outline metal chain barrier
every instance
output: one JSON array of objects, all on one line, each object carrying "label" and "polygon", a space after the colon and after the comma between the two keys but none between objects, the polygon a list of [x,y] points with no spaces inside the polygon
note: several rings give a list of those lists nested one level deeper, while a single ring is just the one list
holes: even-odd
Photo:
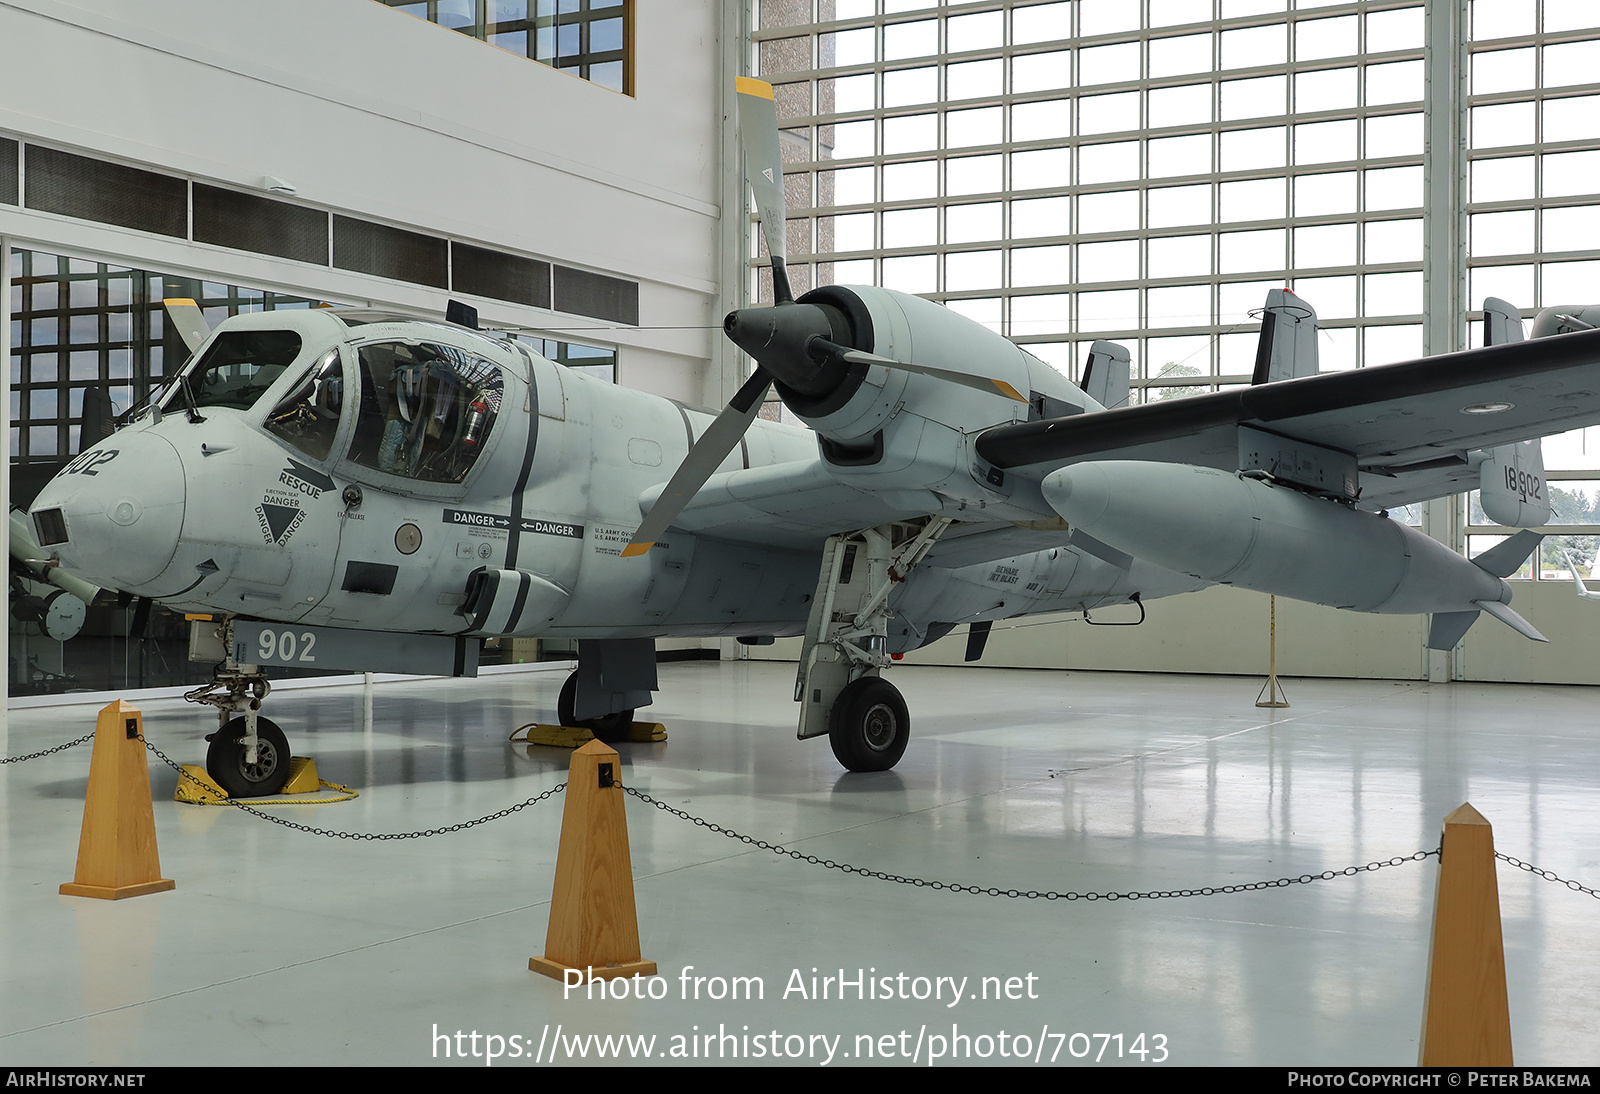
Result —
[{"label": "metal chain barrier", "polygon": [[[357,833],[316,828],[267,813],[238,801],[224,799],[222,803],[257,817],[288,828],[326,837],[351,840],[400,840],[429,837],[463,830],[511,815],[561,793],[567,787],[564,781],[540,794],[490,815],[448,826],[429,830],[398,833]],[[179,777],[204,788],[202,784],[182,770],[181,766],[140,735],[139,739],[150,752],[178,773]]]},{"label": "metal chain barrier", "polygon": [[0,765],[20,762],[52,754],[93,740],[96,732],[92,731],[72,741],[47,749],[37,752],[20,756],[0,758]]},{"label": "metal chain barrier", "polygon": [[728,838],[793,859],[850,874],[912,886],[959,893],[1017,898],[1075,901],[1161,899],[1208,896],[1261,890],[1335,879],[1439,856],[1437,849],[1346,868],[1263,881],[1170,891],[1086,892],[1065,892],[1007,889],[928,880],[898,875],[819,858],[750,837],[694,816],[630,787],[624,787],[625,792],[658,809]]},{"label": "metal chain barrier", "polygon": [[[1243,883],[1178,890],[1066,892],[1008,889],[929,880],[884,872],[813,856],[748,836],[683,811],[632,787],[621,787],[626,793],[659,810],[730,839],[795,860],[857,876],[948,892],[1027,899],[1105,901],[1201,897],[1246,892],[1331,880],[1440,856],[1438,848],[1320,873]],[[511,815],[565,791],[565,781],[533,797],[484,817],[435,829],[396,833],[357,833],[316,828],[272,815],[238,801],[224,800],[224,804],[284,827],[330,838],[353,840],[397,840],[423,838],[460,831]],[[1600,891],[1497,851],[1494,856],[1509,865],[1600,900]],[[93,732],[67,743],[22,756],[0,758],[0,764],[19,762],[59,752],[93,740]],[[176,762],[142,737],[138,738],[150,752],[185,779],[203,787]]]},{"label": "metal chain barrier", "polygon": [[1562,878],[1549,871],[1539,868],[1508,855],[1495,851],[1495,857],[1523,871],[1531,873],[1546,880],[1560,884],[1573,891],[1587,894],[1600,900],[1600,891],[1583,885],[1576,881]]}]

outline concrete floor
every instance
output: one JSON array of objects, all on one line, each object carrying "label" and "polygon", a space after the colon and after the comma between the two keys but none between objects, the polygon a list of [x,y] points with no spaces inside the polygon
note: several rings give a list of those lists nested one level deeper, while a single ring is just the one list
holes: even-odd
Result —
[{"label": "concrete floor", "polygon": [[[295,832],[235,811],[174,804],[175,774],[151,764],[162,868],[177,890],[115,903],[58,895],[73,872],[90,749],[86,746],[0,769],[0,1056],[8,1065],[371,1064],[467,1063],[524,1066],[585,1034],[654,1036],[653,1059],[709,1052],[811,1064],[859,1062],[867,1044],[924,1062],[942,1043],[969,1063],[1012,1064],[1019,1049],[1044,1061],[1189,1064],[1414,1064],[1437,864],[1433,859],[1310,885],[1197,899],[1073,903],[952,894],[846,875],[747,847],[631,800],[627,808],[643,953],[661,966],[665,999],[585,999],[526,969],[543,948],[560,816],[558,799],[469,830],[418,840],[354,843]],[[1437,847],[1441,817],[1468,800],[1493,822],[1497,849],[1591,886],[1600,885],[1600,745],[1594,688],[1289,680],[1290,709],[1274,714],[1253,707],[1259,681],[1233,678],[899,667],[891,672],[913,711],[913,744],[893,773],[844,775],[824,741],[794,741],[791,664],[664,665],[654,716],[669,726],[669,743],[621,746],[623,781],[693,814],[808,854],[904,875],[1021,890],[1159,890],[1221,885],[1338,869]],[[553,716],[559,671],[378,685],[368,729],[360,687],[277,691],[268,710],[326,776],[362,791],[352,803],[278,810],[300,823],[360,833],[428,829],[491,814],[563,781],[568,753],[505,741],[519,723]],[[1600,1062],[1600,901],[1502,865],[1499,875],[1517,1063],[1555,1065]],[[95,710],[80,706],[13,710],[1,753],[17,756],[88,732]],[[181,761],[200,762],[208,713],[164,698],[143,702],[149,739]],[[900,992],[967,977],[961,1001],[903,999],[809,998],[813,971]],[[704,998],[734,977],[762,978],[762,1000]]]}]

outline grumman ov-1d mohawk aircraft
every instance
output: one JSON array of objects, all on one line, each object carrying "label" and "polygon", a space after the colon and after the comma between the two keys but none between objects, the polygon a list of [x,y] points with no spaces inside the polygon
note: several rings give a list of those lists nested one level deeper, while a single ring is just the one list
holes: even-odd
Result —
[{"label": "grumman ov-1d mohawk aircraft", "polygon": [[[207,767],[231,794],[272,792],[287,778],[288,742],[260,711],[267,665],[474,675],[481,640],[498,635],[576,638],[579,664],[560,694],[560,721],[614,734],[656,690],[654,639],[670,636],[805,637],[796,686],[800,738],[825,735],[847,769],[890,769],[908,741],[907,705],[882,674],[892,658],[969,623],[968,660],[979,657],[992,620],[1149,601],[1219,582],[1362,612],[1431,613],[1430,647],[1451,649],[1483,611],[1542,641],[1511,607],[1511,575],[1540,539],[1528,530],[1471,561],[1385,515],[1389,508],[1480,487],[1491,520],[1527,529],[1549,518],[1538,436],[1600,421],[1600,315],[1547,308],[1524,342],[1519,312],[1499,300],[1487,302],[1487,347],[1359,371],[1317,375],[1315,312],[1288,291],[1268,294],[1253,387],[1128,407],[1128,353],[1110,342],[1094,343],[1081,387],[1006,339],[931,302],[878,287],[824,286],[793,300],[785,271],[781,167],[771,86],[739,81],[744,151],[772,264],[776,304],[730,313],[725,333],[756,361],[750,379],[716,416],[568,371],[473,323],[431,322],[346,307],[237,316],[207,333],[192,305],[172,308],[195,352],[176,377],[115,434],[83,452],[42,491],[30,511],[39,544],[65,567],[99,584],[210,618],[192,626],[191,658],[217,664],[214,683],[189,695],[220,710]],[[811,430],[756,418],[769,386]]]}]

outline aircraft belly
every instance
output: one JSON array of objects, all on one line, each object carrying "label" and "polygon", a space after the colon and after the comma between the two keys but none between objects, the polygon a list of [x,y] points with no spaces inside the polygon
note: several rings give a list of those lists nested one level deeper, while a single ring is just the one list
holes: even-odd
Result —
[{"label": "aircraft belly", "polygon": [[914,648],[936,626],[1013,618],[1024,615],[1083,610],[1127,602],[1134,593],[1143,601],[1200,589],[1210,583],[1164,570],[1136,559],[1127,567],[1120,567],[1071,548],[1057,548],[954,569],[929,568],[916,572],[891,600],[901,638],[904,648]]}]

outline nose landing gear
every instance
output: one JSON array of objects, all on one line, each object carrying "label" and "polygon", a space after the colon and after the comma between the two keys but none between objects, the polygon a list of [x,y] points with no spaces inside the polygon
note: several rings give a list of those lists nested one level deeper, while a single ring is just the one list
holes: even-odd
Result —
[{"label": "nose landing gear", "polygon": [[207,773],[232,797],[259,797],[278,793],[288,780],[290,751],[286,737],[275,723],[265,718],[255,718],[257,737],[254,761],[248,758],[249,749],[244,742],[248,732],[247,719],[240,716],[229,721],[214,734],[208,736]]},{"label": "nose landing gear", "polygon": [[[232,797],[266,796],[278,793],[289,779],[291,754],[286,737],[274,721],[259,716],[260,705],[272,689],[258,665],[238,663],[226,656],[218,665],[211,683],[184,695],[186,701],[212,705],[218,709],[220,729],[208,736],[207,773]],[[232,650],[231,636],[225,636],[224,650]],[[224,622],[222,630],[231,630],[231,624]]]}]

